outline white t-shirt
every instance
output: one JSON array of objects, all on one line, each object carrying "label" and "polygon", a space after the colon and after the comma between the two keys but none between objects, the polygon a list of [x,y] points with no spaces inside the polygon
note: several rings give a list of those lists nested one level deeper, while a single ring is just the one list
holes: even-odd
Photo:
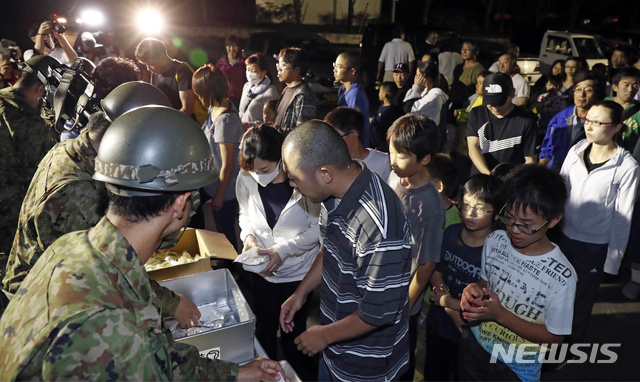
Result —
[{"label": "white t-shirt", "polygon": [[395,38],[385,44],[380,56],[379,61],[385,63],[385,71],[392,71],[395,65],[399,63],[404,63],[408,65],[411,62],[415,60],[414,52],[410,44],[399,38]]},{"label": "white t-shirt", "polygon": [[453,78],[453,73],[456,66],[464,62],[460,53],[456,52],[443,52],[438,55],[438,63],[439,73],[443,74],[449,83],[450,85]]},{"label": "white t-shirt", "polygon": [[366,149],[370,152],[368,155],[363,161],[367,168],[381,177],[383,181],[387,182],[391,170],[389,156],[388,154],[372,149]]},{"label": "white t-shirt", "polygon": [[[45,53],[45,55],[48,55],[57,59],[63,64],[67,64],[69,61],[69,59],[63,48],[59,46],[57,46],[49,53]],[[27,61],[33,57],[35,52],[33,49],[28,49],[30,50],[26,50],[23,54],[24,61]]]},{"label": "white t-shirt", "polygon": [[515,90],[515,96],[512,100],[513,103],[517,105],[517,98],[523,97],[528,99],[530,94],[530,89],[529,85],[525,79],[519,74],[515,74],[512,79],[513,86]]},{"label": "white t-shirt", "polygon": [[[542,255],[534,256],[524,255],[514,249],[505,231],[497,230],[488,236],[483,248],[480,277],[487,281],[487,288],[498,294],[502,306],[523,320],[544,325],[549,332],[555,335],[571,335],[574,302],[577,278],[574,268],[554,243],[554,250]],[[508,350],[510,344],[532,343],[494,321],[487,321],[471,328],[480,345],[491,354],[495,344],[502,344],[504,349]],[[527,355],[522,358],[535,361],[531,363],[521,363],[511,362],[505,363],[524,381],[539,381],[541,365],[538,361],[538,355]],[[535,352],[536,347],[528,346],[527,352]],[[537,348],[538,353],[544,350]]]}]

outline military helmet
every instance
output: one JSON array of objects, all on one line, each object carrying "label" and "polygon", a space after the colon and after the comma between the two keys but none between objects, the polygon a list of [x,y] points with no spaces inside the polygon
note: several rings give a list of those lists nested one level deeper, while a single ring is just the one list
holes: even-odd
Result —
[{"label": "military helmet", "polygon": [[110,191],[124,196],[139,195],[144,196],[157,195],[163,192],[182,192],[196,190],[215,181],[217,175],[213,167],[213,158],[209,144],[205,135],[198,124],[192,119],[179,111],[166,106],[148,105],[128,111],[114,121],[107,130],[101,141],[100,148],[95,163],[95,172],[92,179],[105,182]]},{"label": "military helmet", "polygon": [[170,102],[164,93],[156,87],[145,82],[141,81],[134,81],[121,84],[113,90],[100,102],[108,120],[112,122],[116,120],[121,115],[128,111],[141,106],[150,105],[158,105],[170,107],[172,106]]},{"label": "military helmet", "polygon": [[33,57],[25,62],[24,70],[33,74],[37,76],[43,84],[47,84],[48,68],[52,66],[57,66],[62,65],[60,61],[54,57],[43,55],[33,56]]}]

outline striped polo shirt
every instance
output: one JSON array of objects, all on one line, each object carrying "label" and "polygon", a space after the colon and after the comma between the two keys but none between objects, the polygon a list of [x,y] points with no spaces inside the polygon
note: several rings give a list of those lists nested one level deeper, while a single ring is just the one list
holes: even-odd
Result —
[{"label": "striped polo shirt", "polygon": [[389,186],[365,167],[341,200],[330,198],[322,204],[320,220],[321,240],[323,254],[321,306],[321,324],[326,325],[341,320],[356,311],[361,320],[377,329],[357,339],[332,344],[324,350],[323,357],[334,379],[342,381],[386,381],[396,379],[408,369],[409,357],[408,318],[408,289],[410,281],[411,260],[410,253],[412,244],[409,222],[400,200]]}]

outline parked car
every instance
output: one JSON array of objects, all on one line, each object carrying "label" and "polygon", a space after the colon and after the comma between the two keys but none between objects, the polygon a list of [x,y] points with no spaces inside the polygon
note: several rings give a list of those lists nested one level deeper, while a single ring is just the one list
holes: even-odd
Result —
[{"label": "parked car", "polygon": [[590,69],[597,63],[609,64],[607,58],[594,35],[564,31],[556,31],[548,30],[544,35],[541,44],[539,58],[542,73],[547,73],[551,71],[551,66],[555,60],[561,59],[564,60],[570,57],[580,57],[586,59]]},{"label": "parked car", "polygon": [[337,49],[327,40],[316,34],[297,31],[293,33],[274,31],[270,32],[259,32],[251,34],[245,43],[243,53],[245,57],[260,52],[266,56],[269,62],[271,78],[280,90],[284,87],[277,79],[275,63],[276,65],[279,53],[283,48],[296,47],[303,49],[309,54],[310,62],[309,69],[305,76],[311,87],[318,97],[320,102],[337,103],[337,87],[334,86],[333,65],[338,55]]}]

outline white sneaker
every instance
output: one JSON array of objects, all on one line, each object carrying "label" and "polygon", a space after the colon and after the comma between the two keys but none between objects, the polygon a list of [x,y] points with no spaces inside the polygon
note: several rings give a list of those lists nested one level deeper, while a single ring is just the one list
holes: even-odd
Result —
[{"label": "white sneaker", "polygon": [[622,290],[622,294],[626,297],[630,299],[636,299],[640,294],[640,284],[636,282],[632,281],[630,281],[624,286]]}]

